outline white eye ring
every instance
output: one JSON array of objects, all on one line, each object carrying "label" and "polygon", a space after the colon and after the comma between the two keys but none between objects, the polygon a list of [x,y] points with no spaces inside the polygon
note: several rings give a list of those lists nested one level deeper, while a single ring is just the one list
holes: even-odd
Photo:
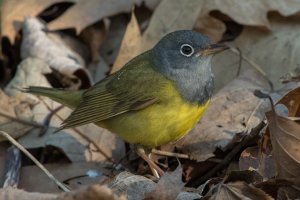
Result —
[{"label": "white eye ring", "polygon": [[180,53],[184,56],[189,57],[194,53],[194,49],[191,45],[187,44],[182,44],[184,45],[181,45],[180,49]]}]

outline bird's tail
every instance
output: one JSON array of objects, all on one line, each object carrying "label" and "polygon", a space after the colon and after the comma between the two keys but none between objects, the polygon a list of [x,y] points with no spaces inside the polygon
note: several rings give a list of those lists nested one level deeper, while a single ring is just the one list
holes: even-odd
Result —
[{"label": "bird's tail", "polygon": [[22,90],[25,92],[37,95],[45,96],[50,98],[55,101],[60,103],[73,109],[79,105],[81,101],[82,93],[84,92],[83,90],[79,91],[75,91],[60,89],[53,88],[39,87],[29,87]]}]

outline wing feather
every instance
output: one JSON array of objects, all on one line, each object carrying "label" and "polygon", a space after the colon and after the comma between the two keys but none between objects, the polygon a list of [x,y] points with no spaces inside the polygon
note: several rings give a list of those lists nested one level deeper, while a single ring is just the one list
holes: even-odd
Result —
[{"label": "wing feather", "polygon": [[142,60],[138,57],[118,72],[101,81],[83,93],[82,97],[82,101],[79,105],[63,123],[60,129],[74,127],[97,122],[116,116],[129,111],[142,109],[159,101],[158,95],[158,90],[165,80],[162,75],[153,70],[149,65],[148,59],[144,59]]}]

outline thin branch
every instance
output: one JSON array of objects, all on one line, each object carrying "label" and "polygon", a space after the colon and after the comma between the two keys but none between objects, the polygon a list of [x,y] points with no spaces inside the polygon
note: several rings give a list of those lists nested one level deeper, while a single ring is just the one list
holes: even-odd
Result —
[{"label": "thin branch", "polygon": [[41,169],[44,173],[60,187],[63,191],[68,192],[70,191],[70,189],[53,176],[37,159],[20,144],[13,138],[7,133],[3,131],[0,131],[0,135],[1,135],[6,138],[14,145],[19,149],[29,158]]},{"label": "thin branch", "polygon": [[230,47],[230,51],[240,56],[240,58],[242,58],[261,74],[263,76],[268,80],[269,85],[271,89],[272,92],[274,89],[273,84],[269,79],[267,76],[267,75],[263,69],[254,61],[249,58],[243,54],[242,54],[240,50],[234,47]]}]

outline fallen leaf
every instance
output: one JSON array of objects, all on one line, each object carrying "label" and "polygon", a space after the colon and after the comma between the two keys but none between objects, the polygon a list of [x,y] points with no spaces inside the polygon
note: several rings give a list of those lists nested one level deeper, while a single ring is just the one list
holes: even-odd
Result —
[{"label": "fallen leaf", "polygon": [[121,173],[117,175],[114,179],[108,186],[110,188],[114,191],[114,193],[120,196],[122,195],[126,195],[127,199],[130,200],[140,199],[144,199],[147,193],[151,192],[155,187],[155,183],[151,180],[139,175],[134,175],[128,172],[121,172]]},{"label": "fallen leaf", "polygon": [[44,24],[36,18],[28,17],[25,21],[23,27],[23,38],[21,48],[21,55],[22,59],[30,57],[34,57],[42,59],[46,63],[53,69],[70,78],[77,78],[81,80],[76,74],[86,74],[83,78],[85,80],[89,80],[89,75],[84,66],[85,64],[83,59],[77,53],[73,51],[58,37],[53,33],[47,33],[44,31],[46,28]]},{"label": "fallen leaf", "polygon": [[296,188],[288,187],[289,186],[280,188],[279,187],[277,199],[280,200],[284,200],[299,199],[300,194],[299,190],[295,189]]},{"label": "fallen leaf", "polygon": [[[256,185],[254,186],[262,190],[273,197],[274,198],[278,200],[282,199],[280,198],[279,197],[279,193],[281,193],[281,191],[285,191],[284,190],[292,187],[293,183],[289,181],[280,179],[272,179],[258,183],[253,184]],[[287,192],[290,193],[290,192],[291,191]],[[290,198],[293,199],[295,198]]]},{"label": "fallen leaf", "polygon": [[[296,122],[284,117],[277,115],[275,111],[273,110],[266,114],[269,125],[268,127],[270,131],[271,140],[272,144],[273,151],[273,155],[276,161],[278,175],[277,173],[277,178],[284,178],[286,179],[299,177],[300,165],[300,151],[299,147],[300,141],[300,125]],[[284,97],[279,102],[286,105],[293,114],[296,109],[297,112],[298,104],[291,104],[296,99],[298,95],[299,87],[293,91],[290,92]]]},{"label": "fallen leaf", "polygon": [[178,30],[185,29],[192,29],[194,26],[198,16],[201,10],[201,3],[204,1],[198,0],[181,1],[179,0],[163,0],[158,6],[155,10],[152,16],[148,27],[142,37],[142,45],[141,52],[153,47],[155,43],[156,43],[164,36],[168,33]]},{"label": "fallen leaf", "polygon": [[192,29],[196,21],[199,12],[201,8],[198,6],[200,1],[198,0],[185,1],[175,0],[164,0],[158,5],[153,14],[146,30],[141,37],[140,28],[136,21],[135,17],[132,17],[130,22],[127,26],[125,34],[122,41],[122,45],[120,49],[119,54],[113,68],[113,73],[119,69],[123,66],[130,60],[139,54],[151,48],[164,36],[168,33],[178,30],[183,29]]},{"label": "fallen leaf", "polygon": [[111,189],[107,188],[106,186],[102,186],[98,184],[94,184],[96,185],[86,186],[88,187],[83,187],[75,191],[73,191],[69,193],[64,193],[58,196],[57,199],[58,200],[76,200],[80,199],[89,200],[125,200],[127,199],[123,196],[116,196]]},{"label": "fallen leaf", "polygon": [[179,194],[183,188],[185,183],[183,182],[182,181],[182,168],[180,164],[175,171],[171,172],[167,172],[161,177],[159,181],[151,192],[146,195],[145,200],[153,200],[157,199],[166,200],[171,200],[176,199],[176,198]]},{"label": "fallen leaf", "polygon": [[129,22],[128,15],[126,14],[120,14],[109,18],[110,26],[109,24],[107,37],[103,44],[100,48],[100,53],[103,58],[109,66],[113,66],[114,63],[118,55],[123,38],[124,35],[127,27],[127,25]]},{"label": "fallen leaf", "polygon": [[[28,100],[28,95],[20,91],[23,89],[29,86],[34,86],[34,85],[38,86],[51,87],[44,75],[52,72],[48,64],[46,64],[43,60],[36,58],[29,57],[29,58],[23,60],[18,66],[17,72],[16,73],[14,77],[6,86],[4,91],[10,96],[14,96],[19,98],[24,101]],[[32,96],[32,100],[29,101],[36,101],[37,97]]]},{"label": "fallen leaf", "polygon": [[98,62],[100,59],[99,49],[105,41],[107,37],[107,32],[105,23],[102,21],[99,22],[94,24],[90,26],[89,26],[81,32],[80,37],[89,47],[91,56],[91,62]]},{"label": "fallen leaf", "polygon": [[127,26],[118,55],[111,70],[111,74],[117,71],[122,68],[124,64],[134,57],[137,56],[140,51],[141,43],[141,34],[137,20],[135,16],[134,12],[132,12],[131,17],[131,19]]},{"label": "fallen leaf", "polygon": [[15,200],[13,199],[32,200],[75,200],[79,199],[90,200],[124,200],[127,198],[116,196],[110,189],[105,186],[102,186],[98,184],[82,187],[77,190],[67,193],[55,194],[39,193],[35,192],[31,193],[32,192],[26,192],[22,190],[10,188],[0,189],[0,199],[10,199]]},{"label": "fallen leaf", "polygon": [[258,146],[254,146],[256,147],[249,147],[244,150],[241,154],[239,160],[239,169],[242,170],[254,170],[256,171],[265,178],[269,178],[268,179],[272,178],[276,176],[276,167],[274,159],[272,155],[263,153]]},{"label": "fallen leaf", "polygon": [[[44,165],[57,179],[66,184],[73,190],[77,189],[85,185],[89,185],[101,182],[107,179],[107,176],[109,172],[105,167],[105,165],[98,163],[85,162],[83,163],[69,163],[65,164],[61,163],[46,164]],[[58,193],[62,191],[58,188],[56,184],[51,180],[49,178],[45,173],[36,166],[24,166],[21,170],[21,175],[19,184],[19,188],[21,188],[27,191],[31,192],[54,193]],[[92,171],[98,175],[93,177],[92,177],[87,174]],[[85,182],[82,182],[80,178],[86,177]]]},{"label": "fallen leaf", "polygon": [[109,72],[111,68],[106,62],[101,55],[100,57],[99,55],[99,61],[91,63],[88,67],[88,68],[91,73],[92,79],[94,84],[101,80],[105,78]]},{"label": "fallen leaf", "polygon": [[[129,12],[131,8],[135,5],[139,5],[143,2],[147,2],[147,0],[142,1],[142,0],[119,1],[117,0],[91,0],[89,1],[79,0],[74,6],[69,9],[62,15],[54,21],[49,23],[48,27],[50,30],[54,30],[71,28],[75,28],[76,32],[80,33],[83,29],[92,24],[103,19],[103,18],[112,16],[120,13]],[[147,5],[153,6],[151,3]],[[150,0],[150,2],[152,1],[154,0]],[[156,1],[155,0],[154,5]]]},{"label": "fallen leaf", "polygon": [[276,104],[277,105],[282,104],[287,107],[288,111],[288,116],[291,117],[299,117],[300,115],[300,100],[299,102],[300,96],[300,87],[299,87],[292,90],[283,96]]},{"label": "fallen leaf", "polygon": [[35,16],[50,6],[56,4],[56,3],[67,2],[75,2],[75,0],[45,0],[41,1],[37,0],[33,0],[23,1],[21,2],[17,0],[4,0],[1,6],[1,36],[4,37],[8,37],[8,38],[13,45],[15,38],[15,37],[18,31],[20,31],[22,27],[22,24],[25,18],[29,16]]},{"label": "fallen leaf", "polygon": [[51,194],[39,193],[35,192],[33,193],[27,192],[23,190],[12,188],[6,188],[2,189],[1,187],[0,192],[0,199],[9,200],[21,199],[24,200],[56,200],[58,195],[56,194]]},{"label": "fallen leaf", "polygon": [[234,21],[240,24],[248,26],[256,26],[263,27],[269,29],[274,27],[269,22],[267,16],[270,11],[278,11],[281,15],[285,16],[289,16],[295,14],[300,11],[300,6],[296,0],[282,1],[279,0],[270,2],[266,0],[256,0],[244,2],[245,1],[234,0],[226,1],[226,2],[218,0],[207,0],[199,2],[199,7],[202,7],[199,13],[199,17],[195,29],[208,35],[216,41],[220,40],[225,30],[225,26],[222,21],[219,20],[210,15],[212,11],[219,11],[223,14],[227,15]]},{"label": "fallen leaf", "polygon": [[264,118],[264,114],[269,108],[268,103],[261,99],[260,99],[253,95],[253,91],[257,89],[264,90],[269,90],[269,86],[266,79],[253,70],[248,70],[242,74],[222,89],[212,98],[211,103],[201,120],[189,134],[177,143],[175,145],[181,149],[193,159],[199,161],[203,161],[215,155],[213,153],[217,147],[225,150],[227,146],[238,133],[248,133],[253,128],[257,126]]},{"label": "fallen leaf", "polygon": [[[19,138],[19,142],[26,148],[36,148],[51,145],[61,149],[72,162],[93,161],[98,161],[110,159],[120,160],[124,155],[125,151],[124,142],[115,135],[104,129],[92,124],[80,127],[76,130],[70,129],[61,131],[57,134],[53,134],[53,133],[66,117],[70,114],[71,110],[65,107],[57,112],[52,118],[50,126],[46,133],[43,137],[39,137],[40,129],[32,129],[25,135]],[[16,106],[17,111],[17,117],[24,119],[31,120],[40,124],[44,124],[44,119],[55,109],[61,105],[47,98],[43,97],[40,98],[33,95],[21,92],[20,89],[29,87],[30,86],[40,86],[51,87],[43,74],[51,70],[48,65],[41,60],[36,58],[26,58],[19,66],[15,76],[6,88],[5,91],[9,94],[23,100],[23,103]],[[17,109],[20,105],[22,108]],[[25,111],[21,110],[26,107]]]},{"label": "fallen leaf", "polygon": [[239,171],[231,171],[227,174],[223,180],[224,183],[240,181],[242,181],[248,184],[257,183],[259,183],[263,181],[263,178],[258,172],[250,170],[243,170]]},{"label": "fallen leaf", "polygon": [[147,199],[170,199],[183,200],[197,198],[201,197],[199,194],[191,192],[186,192],[182,191],[184,184],[181,180],[182,174],[182,168],[178,167],[174,172],[168,172],[162,177],[158,183],[155,183],[151,180],[143,176],[138,175],[134,175],[128,172],[122,172],[116,176],[113,180],[108,186],[110,188],[114,191],[114,193],[120,196],[125,195],[128,200]]},{"label": "fallen leaf", "polygon": [[279,82],[280,77],[285,74],[291,71],[298,66],[299,60],[298,56],[297,56],[300,52],[300,44],[297,39],[298,35],[297,33],[300,28],[300,23],[299,25],[298,19],[290,18],[284,18],[276,14],[270,14],[270,21],[272,29],[272,32],[266,32],[256,28],[252,27],[245,27],[242,33],[235,41],[236,46],[240,49],[243,55],[247,57],[251,60],[255,62],[266,74],[273,84],[275,90],[280,88],[284,85]]},{"label": "fallen leaf", "polygon": [[[11,97],[7,96],[1,89],[0,91],[0,130],[8,133],[14,138],[18,138],[23,135],[33,127],[29,125],[30,121],[30,120],[22,118],[23,120],[29,122],[28,124],[23,123],[19,121],[19,118],[16,112],[17,108],[19,111],[19,115],[21,110],[24,113],[28,112],[31,109],[27,108],[22,109],[18,109],[18,107],[20,108],[20,104],[21,102],[19,98]],[[7,140],[6,138],[2,137],[0,137],[0,141]]]},{"label": "fallen leaf", "polygon": [[192,200],[201,199],[202,197],[202,196],[194,192],[180,192],[176,198],[176,200],[189,200],[194,199]]},{"label": "fallen leaf", "polygon": [[211,196],[206,198],[206,199],[213,200],[234,200],[249,199],[270,200],[275,200],[270,196],[268,195],[263,191],[251,185],[241,181],[238,181],[234,182],[230,182],[226,184],[222,183],[216,185],[216,186],[212,187],[209,193],[211,193]]}]

